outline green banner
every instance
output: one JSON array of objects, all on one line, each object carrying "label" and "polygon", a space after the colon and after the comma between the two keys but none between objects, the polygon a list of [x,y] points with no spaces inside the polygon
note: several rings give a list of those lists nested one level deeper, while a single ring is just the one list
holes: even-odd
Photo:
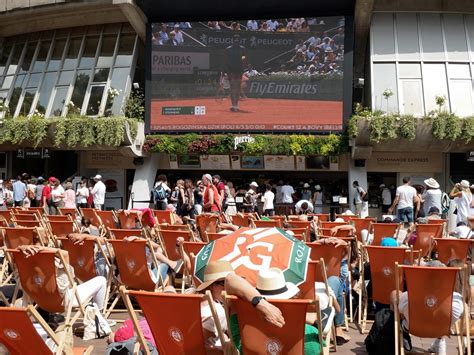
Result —
[{"label": "green banner", "polygon": [[204,272],[206,267],[208,263],[214,247],[214,242],[211,242],[202,248],[200,252],[197,255],[195,259],[195,276],[202,282],[204,282]]}]

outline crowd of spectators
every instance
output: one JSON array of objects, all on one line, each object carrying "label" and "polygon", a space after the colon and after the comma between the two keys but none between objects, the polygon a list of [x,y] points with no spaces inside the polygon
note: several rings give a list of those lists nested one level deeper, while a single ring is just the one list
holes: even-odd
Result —
[{"label": "crowd of spectators", "polygon": [[234,21],[230,22],[222,21],[208,21],[207,25],[210,29],[217,30],[232,30],[236,31],[240,30],[249,31],[278,32],[310,32],[310,26],[315,25],[325,25],[324,19],[319,21],[315,18],[290,18],[286,19],[279,19],[257,20],[248,20],[247,23]]}]

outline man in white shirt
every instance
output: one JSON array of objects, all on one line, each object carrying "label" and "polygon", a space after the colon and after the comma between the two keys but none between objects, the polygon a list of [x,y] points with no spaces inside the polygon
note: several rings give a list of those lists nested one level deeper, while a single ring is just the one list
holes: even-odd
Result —
[{"label": "man in white shirt", "polygon": [[366,216],[362,215],[362,210],[368,210],[367,204],[368,205],[367,201],[363,201],[367,193],[361,186],[360,188],[358,181],[353,181],[353,188],[355,189],[354,198],[355,214],[360,218],[365,218]]},{"label": "man in white shirt", "polygon": [[390,189],[387,188],[385,184],[381,184],[380,186],[382,202],[382,213],[387,213],[392,203],[392,201]]},{"label": "man in white shirt", "polygon": [[173,33],[174,33],[174,39],[177,41],[178,45],[182,45],[184,42],[183,34],[178,24],[175,24],[174,26],[174,30],[170,32]]},{"label": "man in white shirt", "polygon": [[293,198],[292,196],[295,192],[293,188],[289,183],[290,182],[286,182],[281,188],[281,197],[282,203],[287,204],[292,204],[293,202]]},{"label": "man in white shirt", "polygon": [[422,195],[423,204],[423,208],[425,216],[429,215],[429,211],[432,207],[436,207],[440,212],[442,209],[441,203],[442,195],[442,191],[440,190],[440,186],[438,182],[433,178],[424,180],[426,187],[425,191]]},{"label": "man in white shirt", "polygon": [[278,21],[270,19],[271,20],[267,20],[266,22],[268,26],[269,30],[274,31],[275,31],[279,24]]},{"label": "man in white shirt", "polygon": [[94,208],[98,210],[102,210],[105,202],[105,197],[106,189],[105,185],[102,181],[102,176],[98,174],[94,177],[95,184],[91,192],[91,193],[93,197]]},{"label": "man in white shirt", "polygon": [[303,214],[312,213],[314,208],[313,204],[309,201],[305,200],[299,200],[295,205],[295,210],[296,214]]},{"label": "man in white shirt", "polygon": [[399,186],[396,191],[396,196],[394,201],[392,205],[388,211],[390,215],[397,205],[397,216],[402,222],[406,222],[413,225],[414,219],[414,206],[417,202],[417,192],[411,185],[410,177],[403,177],[403,185]]},{"label": "man in white shirt", "polygon": [[275,195],[272,191],[272,186],[268,184],[266,186],[266,191],[263,196],[263,211],[264,215],[271,216],[275,215],[274,214],[274,201]]},{"label": "man in white shirt", "polygon": [[248,20],[247,25],[248,30],[257,31],[258,29],[258,24],[256,20]]}]

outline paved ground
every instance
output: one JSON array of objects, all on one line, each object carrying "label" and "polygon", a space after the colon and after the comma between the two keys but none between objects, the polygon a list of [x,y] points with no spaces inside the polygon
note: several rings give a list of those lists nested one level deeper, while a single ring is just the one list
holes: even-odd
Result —
[{"label": "paved ground", "polygon": [[[367,354],[365,348],[364,341],[366,334],[362,335],[354,324],[350,325],[349,333],[352,340],[343,346],[339,346],[336,354],[344,355],[355,354]],[[93,354],[105,354],[106,344],[106,339],[98,339],[85,342],[79,337],[75,337],[74,344],[77,346],[86,346],[93,345],[94,349]],[[412,340],[414,348],[414,353],[424,350],[426,351],[429,347],[432,341],[431,339],[424,339],[412,337]],[[456,338],[452,338],[447,340],[447,354],[457,354]],[[123,319],[127,318],[125,313],[115,315],[115,319]],[[113,328],[117,329],[119,325],[118,325]],[[368,329],[370,329],[369,325]]]}]

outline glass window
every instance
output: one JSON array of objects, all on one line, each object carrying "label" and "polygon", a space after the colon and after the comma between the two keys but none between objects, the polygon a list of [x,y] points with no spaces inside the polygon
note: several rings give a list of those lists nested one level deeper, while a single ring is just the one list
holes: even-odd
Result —
[{"label": "glass window", "polygon": [[73,69],[77,67],[78,57],[82,41],[82,38],[71,38],[69,42],[69,44],[66,56],[64,62],[63,69]]},{"label": "glass window", "polygon": [[36,91],[36,89],[29,89],[25,91],[25,92],[19,115],[23,116],[27,116],[30,112],[32,106]]},{"label": "glass window", "polygon": [[419,63],[400,63],[399,66],[399,77],[402,78],[421,78],[421,67]]},{"label": "glass window", "polygon": [[87,37],[85,42],[84,51],[81,58],[80,67],[89,68],[93,67],[95,63],[95,57],[98,45],[99,40],[99,36],[94,36],[92,37]]},{"label": "glass window", "polygon": [[[449,100],[445,67],[445,64],[437,63],[431,64],[424,64],[423,69],[423,82],[425,98],[425,104],[427,112],[434,110],[438,108],[436,104],[436,96],[444,96]],[[445,108],[449,110],[449,105]]]},{"label": "glass window", "polygon": [[123,113],[122,110],[124,95],[126,88],[127,83],[130,73],[130,68],[115,68],[112,75],[111,80],[111,88],[116,89],[120,91],[119,95],[113,99],[113,104],[111,109],[113,114],[117,115]]},{"label": "glass window", "polygon": [[50,116],[61,116],[64,106],[65,106],[65,102],[67,95],[69,87],[58,87],[57,89],[56,87],[56,92],[55,96],[51,110]]},{"label": "glass window", "polygon": [[53,49],[51,57],[48,66],[48,70],[52,71],[55,70],[59,70],[63,54],[66,41],[65,39],[61,39],[59,40],[55,40]]},{"label": "glass window", "polygon": [[112,24],[107,24],[104,26],[104,30],[103,33],[106,34],[117,34],[120,30],[121,25],[119,23],[116,23]]},{"label": "glass window", "polygon": [[470,79],[471,77],[469,64],[448,63],[448,74],[451,79]]},{"label": "glass window", "polygon": [[420,53],[418,37],[417,18],[416,14],[412,13],[397,13],[396,16],[397,40],[398,50],[398,54],[399,60],[419,60],[420,56]]},{"label": "glass window", "polygon": [[474,55],[474,15],[465,15],[466,26],[467,30],[468,38],[470,43],[471,57]]},{"label": "glass window", "polygon": [[92,86],[89,101],[87,108],[86,114],[94,116],[99,114],[100,106],[102,99],[104,91],[104,86]]},{"label": "glass window", "polygon": [[56,77],[56,73],[54,72],[50,72],[45,74],[39,93],[39,98],[38,103],[36,108],[40,113],[45,114],[46,110],[51,94],[52,89],[54,86],[55,81]]},{"label": "glass window", "polygon": [[80,70],[77,74],[74,89],[72,95],[71,100],[74,104],[74,105],[80,109],[82,107],[84,99],[90,78],[90,70]]},{"label": "glass window", "polygon": [[3,75],[4,70],[6,66],[10,53],[12,49],[12,45],[10,44],[4,46],[3,49],[0,54],[0,76]]},{"label": "glass window", "polygon": [[448,60],[468,60],[467,47],[467,41],[465,33],[464,23],[463,19],[463,15],[459,14],[443,14],[444,24],[444,28],[445,38],[447,50]]},{"label": "glass window", "polygon": [[456,114],[462,117],[465,116],[471,116],[474,109],[473,106],[472,89],[473,89],[471,80],[451,80],[450,85],[451,111]]},{"label": "glass window", "polygon": [[102,69],[97,69],[95,70],[93,82],[106,82],[108,79],[110,69],[108,68],[100,68]]},{"label": "glass window", "polygon": [[393,15],[389,13],[376,13],[373,17],[372,25],[373,47],[372,49],[373,51],[374,60],[395,60],[395,43],[394,36]]},{"label": "glass window", "polygon": [[94,25],[92,26],[88,26],[87,29],[87,35],[98,35],[100,34],[102,30],[102,26],[100,25]]},{"label": "glass window", "polygon": [[117,53],[115,65],[118,66],[129,66],[132,64],[132,60],[133,52],[135,41],[136,36],[132,34],[121,34],[119,41],[119,45]]},{"label": "glass window", "polygon": [[[398,106],[397,83],[395,63],[375,63],[373,66],[374,70],[373,77],[374,77],[373,100],[373,108],[377,110],[381,110],[390,112],[394,112],[398,111]],[[384,90],[392,90],[393,95],[387,99],[383,95]]]},{"label": "glass window", "polygon": [[104,35],[102,38],[102,44],[99,57],[98,56],[97,67],[108,67],[112,66],[113,62],[112,63],[117,37],[117,35]]},{"label": "glass window", "polygon": [[412,79],[408,80],[401,80],[401,86],[403,98],[402,111],[404,114],[423,115],[424,111],[423,106],[423,100],[422,83],[420,79]]},{"label": "glass window", "polygon": [[33,69],[33,71],[42,71],[44,70],[51,42],[49,41],[41,41],[40,44],[38,53]]},{"label": "glass window", "polygon": [[59,80],[58,85],[68,85],[72,83],[73,81],[74,71],[62,71]]},{"label": "glass window", "polygon": [[[57,31],[56,29],[55,36],[57,38],[67,38],[69,34],[70,30],[68,29],[58,29]],[[81,29],[80,27],[79,29]]]},{"label": "glass window", "polygon": [[[41,33],[41,38],[43,42],[46,42],[51,43],[52,37],[53,39],[54,31],[55,30],[48,30],[50,31],[45,31]],[[46,40],[48,41],[45,41]]]},{"label": "glass window", "polygon": [[124,23],[122,27],[122,28],[121,32],[124,33],[135,33],[135,32],[133,28],[129,23]]},{"label": "glass window", "polygon": [[7,71],[6,75],[13,74],[16,72],[19,62],[21,55],[23,50],[24,44],[16,44],[13,50],[13,54],[9,65]]},{"label": "glass window", "polygon": [[25,55],[20,68],[20,72],[18,73],[27,73],[30,69],[34,54],[36,50],[37,44],[37,42],[28,42],[27,47]]},{"label": "glass window", "polygon": [[1,89],[9,89],[11,86],[12,85],[14,76],[6,76],[1,87]]},{"label": "glass window", "polygon": [[43,73],[34,73],[36,74],[31,74],[29,79],[27,87],[31,88],[39,86],[38,85],[41,78],[42,74]]},{"label": "glass window", "polygon": [[443,39],[443,35],[441,29],[440,15],[431,13],[423,13],[419,15],[420,17],[421,32],[422,46],[423,56],[424,60],[445,60]]},{"label": "glass window", "polygon": [[11,95],[9,103],[9,110],[11,114],[14,114],[17,105],[23,89],[24,85],[24,83],[25,75],[18,75],[15,81],[14,88]]}]

